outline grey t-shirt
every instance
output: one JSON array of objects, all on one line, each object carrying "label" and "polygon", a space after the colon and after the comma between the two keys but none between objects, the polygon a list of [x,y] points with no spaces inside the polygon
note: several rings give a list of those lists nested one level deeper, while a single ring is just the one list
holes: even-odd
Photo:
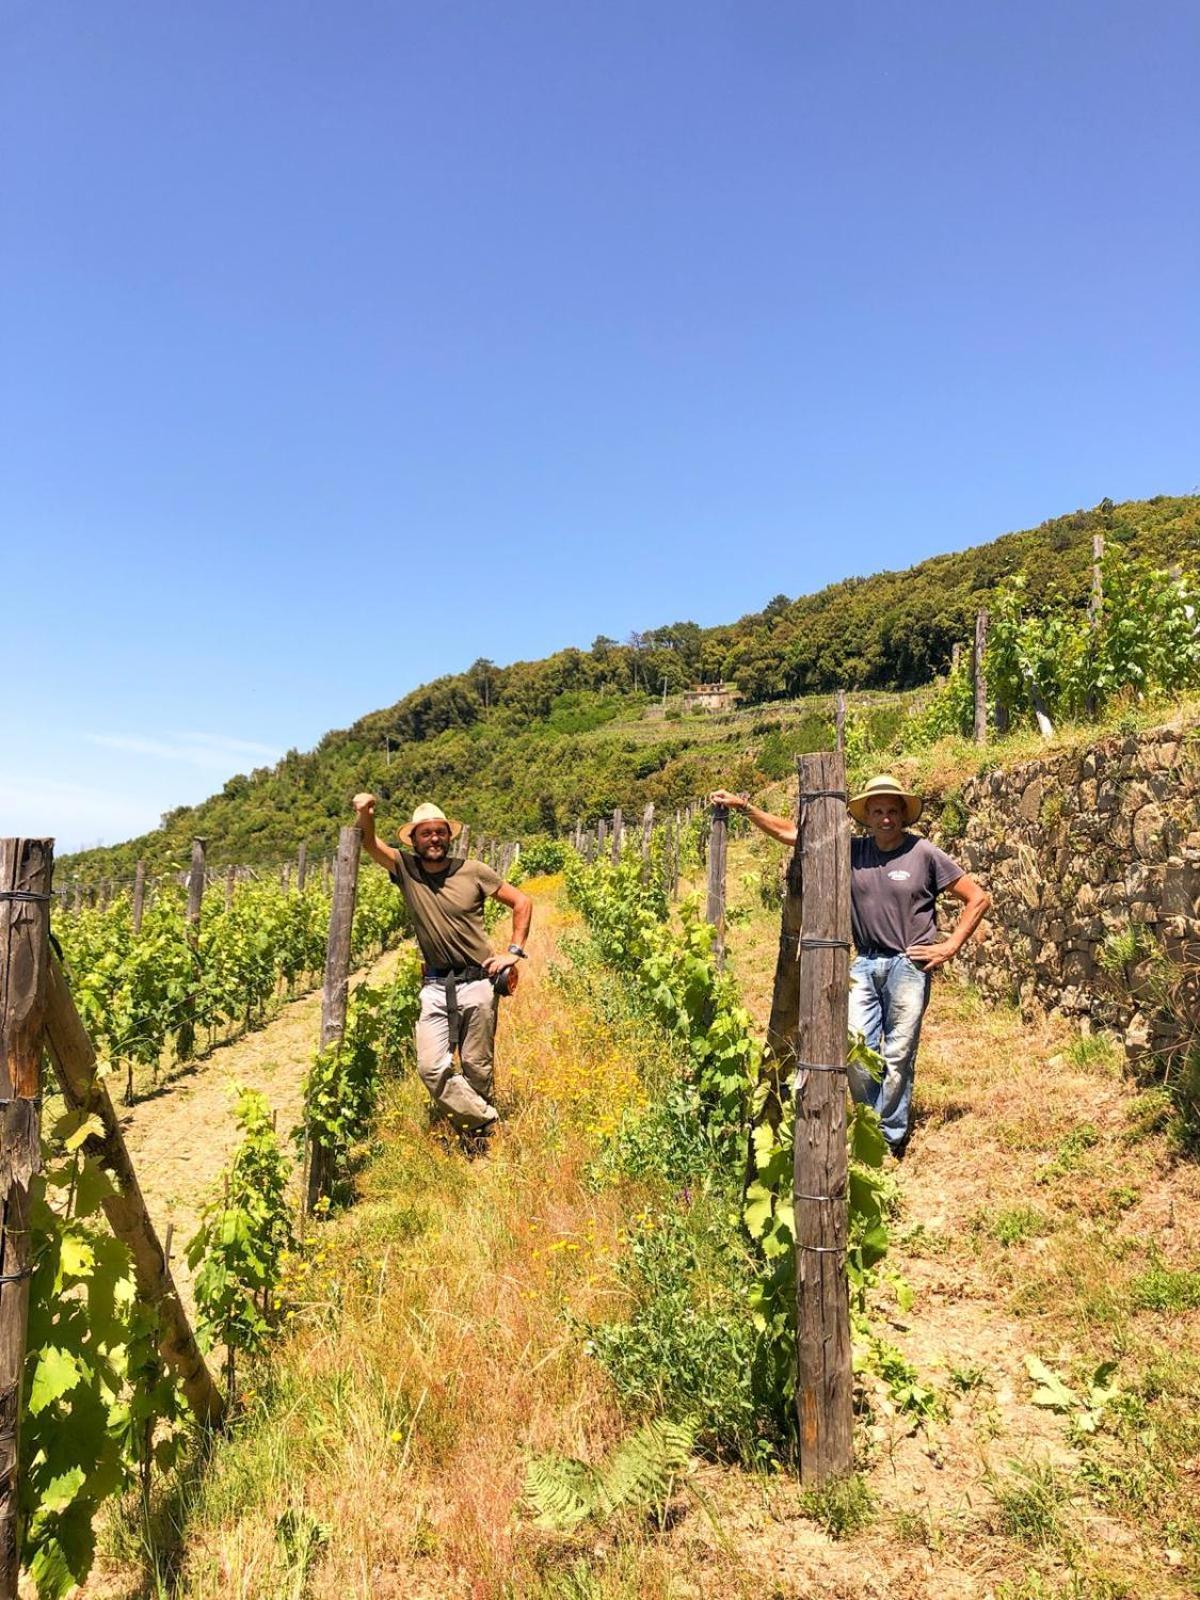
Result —
[{"label": "grey t-shirt", "polygon": [[898,849],[881,853],[871,836],[853,838],[851,848],[851,907],[853,942],[860,953],[900,954],[911,945],[937,943],[936,900],[939,893],[964,875],[962,867],[928,840],[906,832]]}]

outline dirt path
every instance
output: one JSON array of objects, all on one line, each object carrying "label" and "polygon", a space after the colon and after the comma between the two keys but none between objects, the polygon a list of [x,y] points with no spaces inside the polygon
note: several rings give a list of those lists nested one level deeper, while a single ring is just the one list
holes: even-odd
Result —
[{"label": "dirt path", "polygon": [[[234,1117],[235,1087],[242,1086],[262,1091],[276,1113],[279,1133],[285,1140],[301,1118],[301,1082],[318,1041],[322,993],[318,991],[287,1004],[266,1028],[247,1034],[172,1075],[159,1090],[122,1112],[121,1123],[147,1206],[161,1239],[169,1225],[173,1227],[172,1266],[184,1297],[190,1303],[190,1279],[183,1251],[199,1223],[200,1212],[236,1147],[238,1132]],[[389,951],[352,980],[378,982],[390,973],[397,955]]]}]

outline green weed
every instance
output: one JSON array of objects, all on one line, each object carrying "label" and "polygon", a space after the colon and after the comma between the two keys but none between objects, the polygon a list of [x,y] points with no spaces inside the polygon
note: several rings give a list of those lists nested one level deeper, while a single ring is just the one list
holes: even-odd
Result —
[{"label": "green weed", "polygon": [[860,1531],[873,1520],[876,1510],[875,1498],[865,1480],[857,1473],[833,1480],[824,1485],[807,1490],[800,1496],[800,1504],[805,1514],[815,1521],[831,1539],[840,1540]]},{"label": "green weed", "polygon": [[985,1225],[987,1233],[1007,1248],[1029,1238],[1047,1235],[1053,1230],[1053,1222],[1043,1213],[1029,1206],[1017,1206],[996,1213]]},{"label": "green weed", "polygon": [[999,1531],[1031,1547],[1062,1548],[1070,1541],[1062,1520],[1063,1509],[1069,1498],[1069,1485],[1060,1473],[1047,1463],[1012,1461],[1006,1475],[988,1474],[988,1485],[996,1504]]},{"label": "green weed", "polygon": [[1200,1308],[1200,1271],[1168,1268],[1157,1262],[1132,1281],[1130,1291],[1133,1304],[1141,1309],[1160,1311],[1180,1311]]}]

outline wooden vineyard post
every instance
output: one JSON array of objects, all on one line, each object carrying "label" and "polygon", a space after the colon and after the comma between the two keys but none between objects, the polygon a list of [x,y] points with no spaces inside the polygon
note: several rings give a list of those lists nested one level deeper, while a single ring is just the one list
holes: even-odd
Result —
[{"label": "wooden vineyard post", "polygon": [[[327,948],[321,1020],[320,1047],[322,1051],[341,1041],[344,1034],[348,1001],[352,929],[361,841],[361,831],[354,825],[340,828],[336,859]],[[306,1210],[311,1213],[320,1197],[327,1193],[333,1176],[328,1152],[310,1130],[308,1145],[308,1165],[306,1189]]]},{"label": "wooden vineyard post", "polygon": [[196,945],[198,938],[206,876],[205,867],[206,839],[197,836],[192,843],[191,865],[187,878],[187,905],[186,918],[189,931],[189,941]]},{"label": "wooden vineyard post", "polygon": [[597,856],[603,855],[607,834],[607,827],[604,817],[597,819],[595,839],[596,837],[596,848]]},{"label": "wooden vineyard post", "polygon": [[73,886],[73,899],[72,908],[74,912],[78,913],[82,907],[82,898],[83,892],[82,885],[77,879]]},{"label": "wooden vineyard post", "polygon": [[177,1374],[189,1409],[201,1424],[218,1425],[226,1406],[200,1353],[174,1283],[166,1253],[150,1219],[107,1087],[96,1075],[96,1055],[57,961],[51,958],[45,1034],[51,1064],[67,1107],[99,1119],[102,1132],[89,1134],[82,1149],[115,1179],[116,1189],[100,1201],[113,1233],[130,1251],[138,1297],[158,1314],[158,1352]]},{"label": "wooden vineyard post", "polygon": [[[206,878],[205,862],[206,840],[200,837],[193,838],[190,869],[186,876],[187,896],[185,935],[190,948],[198,956],[202,907]],[[177,1053],[181,1061],[191,1060],[194,1051],[196,1026],[195,990],[192,990],[182,1008],[182,1021],[177,1040]]]},{"label": "wooden vineyard post", "polygon": [[640,848],[643,876],[647,874],[650,866],[652,838],[654,826],[655,808],[651,801],[645,807],[643,811]]},{"label": "wooden vineyard post", "polygon": [[226,868],[225,885],[225,906],[227,910],[231,908],[233,904],[237,879],[237,868],[233,864]]},{"label": "wooden vineyard post", "polygon": [[846,698],[844,689],[838,689],[836,698],[835,719],[835,747],[838,752],[844,754],[845,748]]},{"label": "wooden vineyard post", "polygon": [[711,822],[708,853],[706,920],[717,930],[712,949],[718,970],[724,970],[725,961],[726,863],[726,851],[728,810],[725,806],[713,805],[710,814]]},{"label": "wooden vineyard post", "polygon": [[297,861],[296,885],[298,894],[303,894],[305,889],[307,873],[307,843],[302,841],[298,847]]},{"label": "wooden vineyard post", "polygon": [[[1094,664],[1101,634],[1103,615],[1103,559],[1105,548],[1105,542],[1103,533],[1097,533],[1093,535],[1092,546],[1093,559],[1091,592],[1088,607],[1091,655]],[[1086,697],[1086,714],[1093,719],[1098,713],[1098,697],[1093,687]]]},{"label": "wooden vineyard post", "polygon": [[144,914],[146,877],[144,860],[138,860],[135,867],[135,873],[132,904],[132,931],[135,936],[140,935]]},{"label": "wooden vineyard post", "polygon": [[456,844],[456,855],[464,860],[468,857],[471,832],[469,824],[464,824]]},{"label": "wooden vineyard post", "polygon": [[[799,1011],[799,942],[801,933],[803,894],[803,866],[799,840],[799,806],[797,802],[797,839],[787,862],[780,935],[767,1036],[767,1056],[765,1064],[772,1090],[764,1106],[763,1118],[777,1128],[782,1116],[784,1087],[795,1068]],[[801,775],[800,788],[805,785]]]},{"label": "wooden vineyard post", "polygon": [[846,1081],[850,929],[850,828],[846,803],[844,757],[832,753],[803,756],[800,761],[800,799],[797,849],[803,860],[803,890],[800,928],[793,1199],[796,1231],[797,1334],[797,1401],[801,1480],[817,1486],[852,1470],[852,1365],[846,1255],[848,1240]]},{"label": "wooden vineyard post", "polygon": [[49,919],[53,855],[53,839],[6,838],[0,841],[0,1600],[16,1600],[19,1574],[18,1523],[20,1437],[32,1253],[30,1213],[32,1180],[41,1167],[40,1140],[41,1067],[46,997],[50,960]]},{"label": "wooden vineyard post", "polygon": [[987,688],[984,664],[988,627],[988,614],[985,609],[977,613],[976,621],[973,660],[974,692],[974,739],[977,744],[986,744],[988,739]]},{"label": "wooden vineyard post", "polygon": [[614,865],[619,864],[624,840],[624,826],[622,809],[617,807],[612,814],[612,825],[611,858]]}]

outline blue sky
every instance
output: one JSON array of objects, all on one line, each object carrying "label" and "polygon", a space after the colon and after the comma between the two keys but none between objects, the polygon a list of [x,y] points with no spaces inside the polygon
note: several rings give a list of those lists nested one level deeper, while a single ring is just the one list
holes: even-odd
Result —
[{"label": "blue sky", "polygon": [[1179,3],[797,4],[795,0],[505,0],[446,4],[205,0],[205,5],[0,0],[0,543],[13,576],[5,632],[30,682],[0,710],[0,832],[56,832],[60,850],[128,836],[224,781],[482,655],[506,661],[676,619],[718,622],[852,573],[902,566],[1102,499],[1191,491],[1197,484],[1200,7]]}]

